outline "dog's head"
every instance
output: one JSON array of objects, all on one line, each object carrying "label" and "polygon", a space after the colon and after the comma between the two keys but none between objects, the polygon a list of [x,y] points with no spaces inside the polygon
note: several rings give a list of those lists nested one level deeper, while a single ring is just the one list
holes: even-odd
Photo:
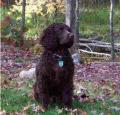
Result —
[{"label": "dog's head", "polygon": [[43,32],[42,36],[40,40],[41,40],[40,43],[42,44],[44,48],[51,50],[56,50],[56,48],[62,47],[69,48],[73,45],[74,37],[74,36],[70,28],[70,27],[67,26],[67,25],[60,23],[56,23],[54,24],[53,24],[47,27]]}]

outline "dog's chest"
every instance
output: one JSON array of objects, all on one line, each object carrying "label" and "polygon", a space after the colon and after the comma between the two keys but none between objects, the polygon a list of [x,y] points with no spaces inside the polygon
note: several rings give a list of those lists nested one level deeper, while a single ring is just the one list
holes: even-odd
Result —
[{"label": "dog's chest", "polygon": [[64,57],[63,56],[55,55],[54,55],[53,59],[54,59],[56,66],[57,66],[62,69],[66,64],[66,61]]},{"label": "dog's chest", "polygon": [[73,64],[72,59],[69,53],[69,52],[60,53],[62,52],[58,53],[59,52],[55,53],[51,54],[53,53],[47,53],[45,56],[44,54],[42,58],[46,61],[44,61],[44,65],[47,71],[49,71],[49,73],[54,72],[52,73],[56,72],[54,73],[60,73],[62,75],[66,73],[67,70],[68,72],[67,68],[68,70],[70,66],[73,65],[72,62]]}]

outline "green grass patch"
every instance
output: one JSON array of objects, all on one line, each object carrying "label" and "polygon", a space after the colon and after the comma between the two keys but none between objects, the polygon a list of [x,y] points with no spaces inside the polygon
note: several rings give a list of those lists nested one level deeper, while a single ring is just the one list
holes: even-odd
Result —
[{"label": "green grass patch", "polygon": [[[38,103],[36,101],[29,97],[28,96],[27,92],[25,90],[21,89],[4,88],[2,88],[1,93],[1,106],[2,110],[4,110],[8,113],[13,113],[18,112],[20,113],[23,109],[25,107],[29,105],[35,104],[37,107]],[[106,113],[110,113],[110,115],[119,115],[120,113],[120,111],[116,111],[111,109],[111,107],[120,107],[120,103],[115,103],[110,100],[106,100],[104,101],[88,102],[81,102],[81,103],[77,101],[74,101],[73,103],[73,107],[74,109],[78,108],[82,111],[84,111],[88,114],[86,115],[97,115],[101,113],[108,114]],[[26,110],[26,114],[31,115],[39,115],[37,114],[42,115],[69,115],[70,113],[65,111],[64,109],[61,113],[60,110],[61,112],[61,107],[56,105],[52,105],[54,106],[50,106],[48,110],[45,112],[40,112],[42,113],[36,112],[34,112],[32,108],[33,107],[28,108],[28,110]]]},{"label": "green grass patch", "polygon": [[25,106],[29,103],[30,99],[29,98],[24,91],[16,89],[12,89],[11,87],[11,89],[7,88],[8,89],[2,89],[1,92],[1,108],[6,111],[9,112],[14,112],[19,111]]},{"label": "green grass patch", "polygon": [[[85,9],[81,12],[80,21],[80,35],[84,37],[89,37],[93,35],[94,37],[94,35],[97,36],[101,36],[108,41],[110,38],[108,40],[109,35],[108,33],[110,32],[109,27],[109,7],[99,7],[94,9],[88,8],[85,10]],[[114,27],[114,31],[115,33],[119,33],[120,31],[120,27],[117,26],[120,25],[120,7],[118,6],[116,6],[114,10],[114,21],[113,19]]]},{"label": "green grass patch", "polygon": [[115,111],[110,108],[114,106],[120,107],[120,104],[118,103],[113,103],[112,101],[108,100],[105,101],[103,103],[103,101],[89,102],[85,102],[79,103],[78,101],[74,101],[73,105],[74,105],[75,108],[79,108],[84,111],[88,113],[88,115],[99,115],[100,113],[104,113],[106,115],[109,113],[111,114],[109,115],[119,115],[120,113],[120,111]]}]

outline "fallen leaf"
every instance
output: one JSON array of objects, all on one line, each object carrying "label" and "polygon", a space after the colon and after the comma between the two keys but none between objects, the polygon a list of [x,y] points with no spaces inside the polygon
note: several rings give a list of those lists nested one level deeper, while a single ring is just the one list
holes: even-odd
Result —
[{"label": "fallen leaf", "polygon": [[0,115],[6,115],[6,111],[4,110],[0,110]]},{"label": "fallen leaf", "polygon": [[23,108],[23,112],[24,111],[28,110],[31,106],[32,105],[27,105],[27,106]]},{"label": "fallen leaf", "polygon": [[87,115],[87,112],[82,112],[81,115]]}]

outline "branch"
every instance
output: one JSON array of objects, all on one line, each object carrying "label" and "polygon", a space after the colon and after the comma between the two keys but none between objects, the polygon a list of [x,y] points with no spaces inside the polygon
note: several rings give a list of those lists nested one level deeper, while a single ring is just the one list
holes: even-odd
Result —
[{"label": "branch", "polygon": [[80,49],[78,49],[79,53],[82,52],[90,54],[99,55],[108,57],[112,57],[110,56],[112,55],[104,53],[92,52]]}]

